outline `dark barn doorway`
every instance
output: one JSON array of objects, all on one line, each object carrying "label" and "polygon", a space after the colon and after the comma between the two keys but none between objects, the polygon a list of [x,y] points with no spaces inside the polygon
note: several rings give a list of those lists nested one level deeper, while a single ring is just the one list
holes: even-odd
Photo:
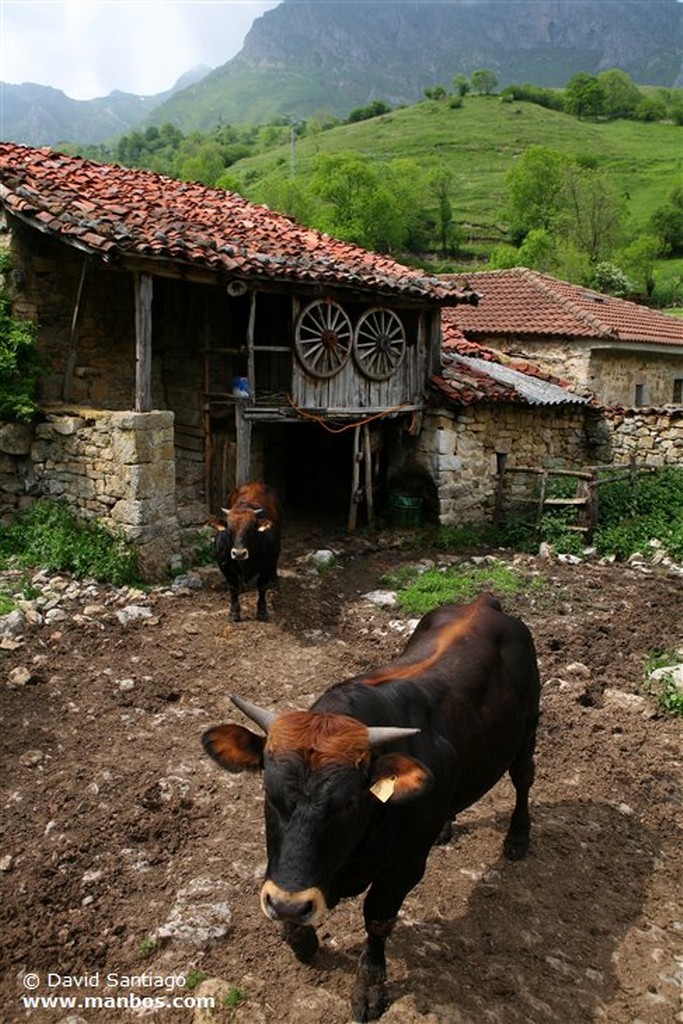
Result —
[{"label": "dark barn doorway", "polygon": [[319,514],[336,527],[344,525],[348,517],[352,464],[352,429],[334,434],[317,424],[290,423],[285,425],[263,425],[263,455],[264,479],[275,487],[281,496],[288,517],[301,518]]}]

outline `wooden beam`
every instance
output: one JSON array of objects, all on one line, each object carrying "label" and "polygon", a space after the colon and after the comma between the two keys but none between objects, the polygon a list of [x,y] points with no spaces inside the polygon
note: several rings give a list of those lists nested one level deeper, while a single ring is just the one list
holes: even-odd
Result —
[{"label": "wooden beam", "polygon": [[136,359],[135,412],[149,412],[152,407],[151,389],[152,347],[152,315],[153,277],[147,273],[134,274],[135,301]]},{"label": "wooden beam", "polygon": [[65,367],[62,391],[62,401],[69,402],[72,398],[73,372],[75,367],[78,349],[77,347],[78,327],[82,311],[82,306],[86,285],[91,273],[92,259],[86,255],[83,261],[75,305],[72,316],[69,343],[69,349]]},{"label": "wooden beam", "polygon": [[247,334],[247,372],[249,392],[249,398],[251,403],[255,402],[256,396],[255,364],[254,347],[255,322],[256,310],[256,290],[251,290],[249,297],[249,314]]}]

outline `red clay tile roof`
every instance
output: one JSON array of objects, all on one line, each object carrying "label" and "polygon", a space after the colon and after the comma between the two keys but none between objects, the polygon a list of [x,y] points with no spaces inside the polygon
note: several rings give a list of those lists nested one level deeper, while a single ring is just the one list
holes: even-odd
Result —
[{"label": "red clay tile roof", "polygon": [[11,213],[66,242],[111,261],[128,257],[147,258],[210,269],[226,276],[306,284],[321,284],[405,296],[443,304],[476,301],[456,282],[428,276],[387,258],[306,228],[262,206],[253,205],[234,193],[179,181],[149,172],[96,163],[43,149],[0,142],[0,200]]},{"label": "red clay tile roof", "polygon": [[480,295],[480,301],[476,308],[461,307],[444,313],[444,320],[468,338],[506,336],[539,336],[612,340],[616,343],[639,343],[683,346],[683,320],[635,303],[583,288],[525,268],[446,275],[463,287],[469,285]]}]

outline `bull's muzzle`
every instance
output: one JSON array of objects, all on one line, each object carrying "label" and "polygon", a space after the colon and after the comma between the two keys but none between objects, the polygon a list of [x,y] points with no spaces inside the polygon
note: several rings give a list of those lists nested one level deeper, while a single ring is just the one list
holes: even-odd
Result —
[{"label": "bull's muzzle", "polygon": [[300,925],[319,926],[327,911],[326,901],[322,892],[317,888],[310,888],[294,893],[287,892],[281,889],[271,880],[266,880],[261,889],[261,905],[264,913],[270,920],[288,922]]},{"label": "bull's muzzle", "polygon": [[245,547],[231,547],[231,558],[236,561],[246,561],[249,557],[249,550]]}]

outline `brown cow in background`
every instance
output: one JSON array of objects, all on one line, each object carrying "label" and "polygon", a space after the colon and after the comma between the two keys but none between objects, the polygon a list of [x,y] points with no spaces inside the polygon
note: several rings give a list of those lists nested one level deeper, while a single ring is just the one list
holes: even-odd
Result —
[{"label": "brown cow in background", "polygon": [[229,495],[226,508],[222,509],[226,519],[211,521],[217,530],[214,545],[217,562],[224,576],[230,592],[230,620],[236,622],[241,620],[239,595],[254,580],[258,589],[257,616],[258,621],[268,621],[266,590],[277,586],[277,565],[280,551],[281,509],[277,493],[263,482],[250,482],[237,488]]}]

